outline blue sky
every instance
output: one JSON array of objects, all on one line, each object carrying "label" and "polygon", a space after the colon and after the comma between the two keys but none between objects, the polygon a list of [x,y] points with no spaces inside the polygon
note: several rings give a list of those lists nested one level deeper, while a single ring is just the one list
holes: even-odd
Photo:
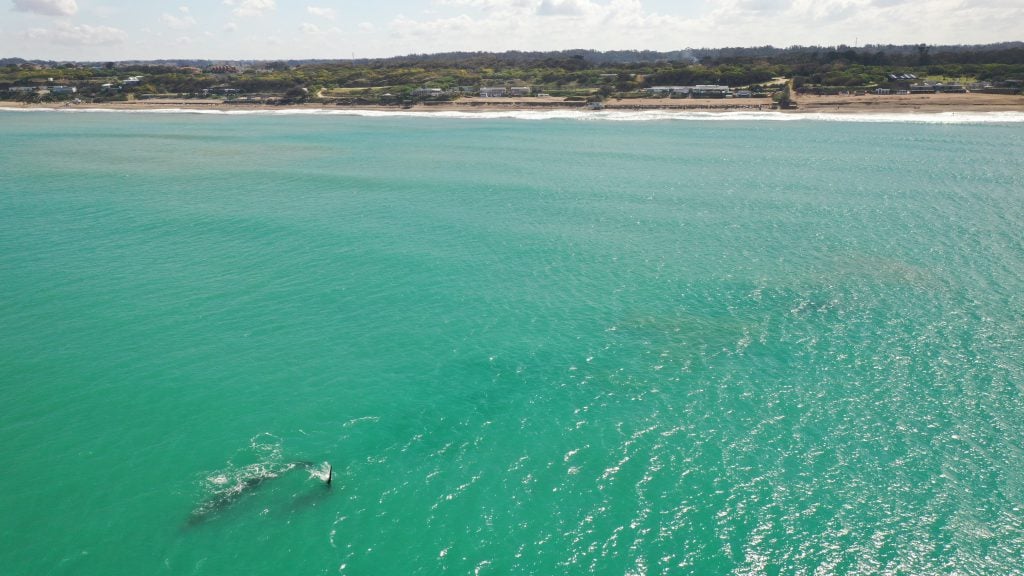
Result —
[{"label": "blue sky", "polygon": [[545,50],[574,48],[675,50],[690,47],[814,44],[921,43],[983,43],[1023,39],[1024,0],[721,0],[406,0],[386,1],[316,0],[207,0],[203,1],[131,0],[0,0],[0,56],[65,60],[112,60],[174,58],[245,59],[372,57],[457,50]]}]

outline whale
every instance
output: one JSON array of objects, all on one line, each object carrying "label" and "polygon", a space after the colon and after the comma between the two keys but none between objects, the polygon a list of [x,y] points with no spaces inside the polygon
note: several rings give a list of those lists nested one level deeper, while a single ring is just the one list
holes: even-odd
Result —
[{"label": "whale", "polygon": [[[294,461],[277,468],[258,468],[253,470],[252,474],[243,477],[225,489],[216,492],[197,506],[190,515],[188,524],[192,525],[200,523],[223,510],[230,507],[241,499],[270,481],[282,477],[290,472],[298,469],[307,470],[322,469],[318,464],[308,461]],[[324,483],[327,488],[331,487],[333,479],[333,466],[328,462],[328,472],[325,478],[322,473],[316,474]]]}]

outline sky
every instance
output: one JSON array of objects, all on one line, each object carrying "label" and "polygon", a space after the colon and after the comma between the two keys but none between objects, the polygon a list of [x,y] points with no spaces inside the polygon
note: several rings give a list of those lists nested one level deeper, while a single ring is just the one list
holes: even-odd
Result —
[{"label": "sky", "polygon": [[193,0],[0,0],[0,57],[61,60],[228,59],[345,59],[456,51],[551,50],[582,48],[601,50],[646,49],[663,51],[705,47],[752,46],[903,44],[968,44],[1024,40],[1024,0],[595,0]]}]

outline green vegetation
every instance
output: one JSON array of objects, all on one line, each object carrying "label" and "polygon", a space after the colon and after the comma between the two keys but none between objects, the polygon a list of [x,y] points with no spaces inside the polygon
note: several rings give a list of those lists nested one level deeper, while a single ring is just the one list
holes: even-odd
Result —
[{"label": "green vegetation", "polygon": [[790,108],[793,106],[791,89],[787,83],[779,90],[773,94],[772,99],[782,108]]},{"label": "green vegetation", "polygon": [[[480,86],[530,86],[534,94],[545,93],[558,97],[591,100],[640,97],[648,87],[672,85],[721,84],[762,93],[775,92],[777,100],[789,100],[790,91],[827,93],[878,88],[904,89],[925,79],[947,83],[989,82],[1008,93],[1018,90],[1024,74],[1024,42],[979,46],[908,46],[749,48],[681,51],[664,53],[637,51],[598,52],[581,50],[552,52],[455,53],[353,61],[287,61],[225,64],[202,61],[95,63],[30,62],[18,59],[0,60],[0,99],[61,100],[76,98],[97,101],[167,96],[248,101],[346,103],[404,103],[424,99],[449,99],[475,94]],[[46,93],[44,88],[56,85],[76,86],[75,94]],[[413,95],[413,91],[423,87],[444,89],[444,95]],[[9,91],[9,87],[38,87],[38,91]]]}]

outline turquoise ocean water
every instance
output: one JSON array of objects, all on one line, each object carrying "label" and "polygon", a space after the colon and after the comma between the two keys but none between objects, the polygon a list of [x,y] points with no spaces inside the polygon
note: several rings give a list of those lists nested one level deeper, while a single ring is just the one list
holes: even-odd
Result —
[{"label": "turquoise ocean water", "polygon": [[[1024,124],[849,122],[532,120],[489,118],[6,113],[0,119],[0,573],[13,575],[294,574],[1023,574],[1024,531]],[[322,481],[328,461],[334,468],[331,488]]]}]

